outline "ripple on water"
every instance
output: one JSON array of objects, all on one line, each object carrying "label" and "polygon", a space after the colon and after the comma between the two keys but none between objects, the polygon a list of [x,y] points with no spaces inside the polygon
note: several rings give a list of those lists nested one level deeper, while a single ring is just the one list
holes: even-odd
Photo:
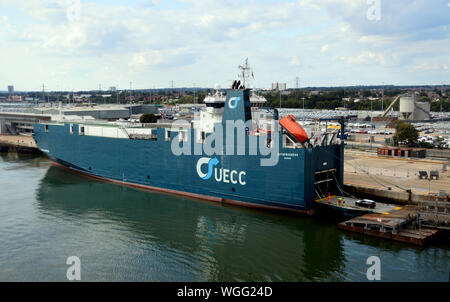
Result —
[{"label": "ripple on water", "polygon": [[348,236],[336,229],[335,223],[299,216],[290,216],[201,202],[191,199],[143,191],[91,180],[52,166],[41,165],[34,160],[26,163],[18,159],[9,159],[7,163],[0,156],[0,191],[5,198],[0,197],[0,281],[65,281],[66,258],[75,254],[82,260],[82,279],[86,281],[312,281],[365,281],[366,260],[369,255],[381,255],[383,276],[388,280],[434,281],[448,278],[448,250],[436,247],[422,249],[354,236]]}]

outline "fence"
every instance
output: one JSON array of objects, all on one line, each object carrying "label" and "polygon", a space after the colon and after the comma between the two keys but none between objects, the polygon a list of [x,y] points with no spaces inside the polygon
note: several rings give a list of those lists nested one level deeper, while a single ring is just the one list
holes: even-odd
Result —
[{"label": "fence", "polygon": [[[381,168],[370,166],[366,166],[360,163],[355,163],[353,160],[352,163],[348,162],[345,165],[344,171],[347,173],[364,174],[379,176],[386,176],[408,178],[413,178],[418,179],[419,175],[419,171],[423,171],[425,169],[405,168],[398,167],[388,168]],[[450,178],[450,170],[442,171],[442,166],[434,166],[427,171],[428,175],[430,171],[439,171],[439,178],[441,179],[445,177]]]},{"label": "fence", "polygon": [[[363,143],[352,143],[346,142],[345,148],[347,149],[356,150],[362,150],[376,153],[377,152],[377,148],[381,147],[382,145],[375,143],[371,144]],[[450,159],[450,150],[442,149],[426,149],[426,156],[429,157],[443,158]]]}]

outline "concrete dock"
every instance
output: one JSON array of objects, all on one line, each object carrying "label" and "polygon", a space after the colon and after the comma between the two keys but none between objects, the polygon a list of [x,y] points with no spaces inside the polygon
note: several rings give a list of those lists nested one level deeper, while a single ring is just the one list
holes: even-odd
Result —
[{"label": "concrete dock", "polygon": [[359,214],[372,213],[386,213],[400,209],[402,208],[392,204],[382,203],[376,203],[376,207],[372,209],[366,207],[362,207],[355,204],[358,199],[349,197],[341,198],[341,204],[339,201],[340,196],[332,196],[316,200],[316,203],[323,205],[329,208],[332,208],[336,210],[340,210],[344,212],[356,214],[361,213]]},{"label": "concrete dock", "polygon": [[[424,200],[434,200],[437,196],[441,195],[443,201],[450,195],[450,164],[446,159],[441,160],[393,158],[379,157],[373,153],[350,150],[345,150],[345,162],[344,179],[345,189],[352,192],[406,203],[417,202]],[[419,171],[438,171],[439,175],[439,179],[435,180],[425,179],[419,179]],[[410,190],[411,194],[407,191]]]},{"label": "concrete dock", "polygon": [[379,237],[396,241],[418,245],[425,245],[437,237],[439,230],[436,228],[428,227],[424,227],[416,223],[418,213],[415,209],[406,207],[398,210],[387,212],[389,213],[376,213],[368,214],[353,218],[338,224],[338,228],[348,231],[375,237]]},{"label": "concrete dock", "polygon": [[418,245],[425,245],[429,243],[437,237],[440,231],[450,230],[450,203],[446,202],[421,202],[419,206],[413,205],[400,206],[384,203],[377,202],[375,208],[367,208],[356,205],[354,198],[338,196],[331,196],[316,200],[317,205],[337,213],[341,213],[352,218],[338,224],[338,228],[346,231],[358,233],[369,236],[378,237],[396,241]]},{"label": "concrete dock", "polygon": [[4,135],[0,135],[0,151],[4,152],[7,151],[11,151],[31,153],[41,153],[37,146],[35,140],[30,136],[22,136]]}]

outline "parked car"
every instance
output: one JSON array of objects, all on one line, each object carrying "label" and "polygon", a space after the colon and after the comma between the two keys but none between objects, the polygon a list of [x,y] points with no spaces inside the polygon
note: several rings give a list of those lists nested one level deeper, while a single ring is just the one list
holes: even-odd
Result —
[{"label": "parked car", "polygon": [[372,200],[367,199],[363,199],[361,200],[357,200],[355,203],[355,205],[362,207],[364,207],[371,208],[371,209],[375,208],[376,204],[376,202]]},{"label": "parked car", "polygon": [[419,179],[428,179],[428,173],[425,171],[419,171]]},{"label": "parked car", "polygon": [[438,180],[439,178],[439,173],[436,169],[435,171],[430,171],[430,179]]}]

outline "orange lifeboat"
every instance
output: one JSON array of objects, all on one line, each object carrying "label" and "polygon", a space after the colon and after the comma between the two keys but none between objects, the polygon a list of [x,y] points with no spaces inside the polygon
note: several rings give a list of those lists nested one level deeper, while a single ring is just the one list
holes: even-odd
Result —
[{"label": "orange lifeboat", "polygon": [[302,143],[303,143],[308,140],[308,136],[305,130],[296,122],[295,117],[291,115],[287,115],[278,122],[290,133]]}]

